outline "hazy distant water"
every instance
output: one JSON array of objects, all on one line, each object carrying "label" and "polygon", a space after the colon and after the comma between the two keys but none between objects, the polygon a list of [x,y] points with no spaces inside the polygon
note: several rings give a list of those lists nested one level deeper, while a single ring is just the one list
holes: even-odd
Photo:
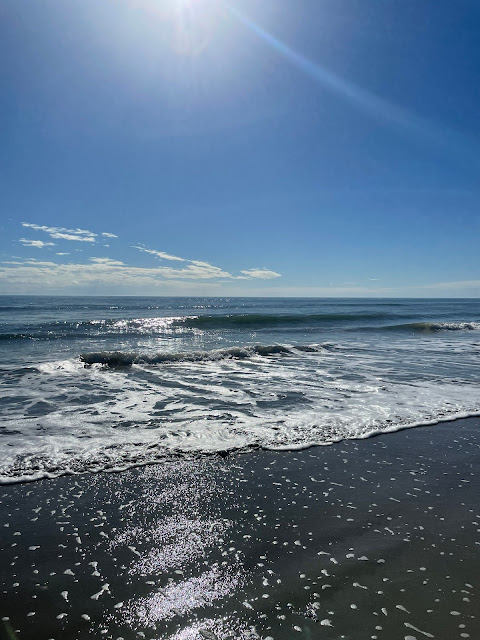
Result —
[{"label": "hazy distant water", "polygon": [[0,481],[114,467],[119,468],[162,458],[174,452],[197,453],[257,447],[297,447],[366,435],[449,416],[471,414],[480,410],[480,300],[422,300],[178,298],[90,298],[2,296],[0,300]]}]

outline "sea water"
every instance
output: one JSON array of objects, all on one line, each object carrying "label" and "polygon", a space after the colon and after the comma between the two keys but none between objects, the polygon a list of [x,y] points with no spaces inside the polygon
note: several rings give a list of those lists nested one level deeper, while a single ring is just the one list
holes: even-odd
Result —
[{"label": "sea water", "polygon": [[328,444],[341,439],[364,438],[378,433],[479,413],[480,405],[480,301],[472,299],[362,299],[86,297],[1,296],[0,301],[0,482],[7,483],[88,471],[116,470],[180,455],[189,457],[257,448],[292,449]]}]

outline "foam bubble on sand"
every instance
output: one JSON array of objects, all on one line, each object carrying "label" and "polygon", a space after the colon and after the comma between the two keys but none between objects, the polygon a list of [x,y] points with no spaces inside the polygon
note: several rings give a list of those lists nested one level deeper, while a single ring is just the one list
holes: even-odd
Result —
[{"label": "foam bubble on sand", "polygon": [[93,600],[98,600],[105,592],[109,592],[109,586],[111,586],[107,583],[106,583],[101,587],[100,591],[92,595],[91,598]]},{"label": "foam bubble on sand", "polygon": [[418,628],[407,622],[406,622],[403,624],[407,627],[412,629],[417,632],[422,634],[423,635],[428,638],[434,638],[434,635],[431,634],[425,631],[423,631]]}]

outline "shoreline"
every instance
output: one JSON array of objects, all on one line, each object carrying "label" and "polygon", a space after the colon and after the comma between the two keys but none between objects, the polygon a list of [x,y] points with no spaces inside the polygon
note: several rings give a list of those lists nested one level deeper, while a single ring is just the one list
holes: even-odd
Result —
[{"label": "shoreline", "polygon": [[364,434],[360,434],[353,438],[340,438],[322,442],[308,442],[299,444],[263,446],[252,444],[242,448],[235,448],[222,450],[204,451],[186,451],[164,450],[158,458],[142,461],[136,461],[123,466],[107,466],[88,469],[79,472],[68,469],[63,470],[57,474],[44,471],[35,476],[26,475],[11,478],[4,476],[0,476],[0,488],[18,484],[28,484],[46,480],[53,480],[63,477],[77,477],[85,475],[106,473],[111,474],[121,473],[131,470],[144,467],[167,463],[173,459],[191,460],[203,457],[217,457],[224,458],[232,456],[245,455],[260,451],[269,452],[296,452],[305,451],[317,447],[324,447],[352,441],[366,440],[407,430],[434,426],[444,423],[452,423],[467,419],[480,418],[480,409],[471,411],[462,411],[416,422],[395,424],[384,428],[376,428]]},{"label": "shoreline", "polygon": [[476,615],[480,568],[480,512],[478,502],[480,483],[480,419],[471,417],[359,439],[294,451],[251,450],[248,455],[206,456],[192,460],[175,459],[114,473],[71,475],[32,483],[3,485],[0,489],[1,607],[1,640],[11,631],[20,638],[163,638],[171,640],[234,639],[341,638],[480,638],[480,617]]}]

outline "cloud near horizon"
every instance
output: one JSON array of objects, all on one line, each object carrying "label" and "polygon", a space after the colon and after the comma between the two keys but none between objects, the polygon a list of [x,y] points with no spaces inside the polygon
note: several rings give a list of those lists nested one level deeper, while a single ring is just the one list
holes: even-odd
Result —
[{"label": "cloud near horizon", "polygon": [[263,268],[257,268],[255,269],[242,270],[241,273],[248,279],[252,278],[269,279],[273,279],[281,276],[282,275],[274,271]]},{"label": "cloud near horizon", "polygon": [[182,269],[172,269],[168,267],[134,267],[126,265],[120,261],[95,256],[86,264],[75,263],[69,264],[59,264],[54,262],[31,259],[23,261],[4,261],[0,267],[0,288],[3,293],[15,293],[70,290],[90,288],[134,290],[148,288],[154,291],[171,290],[172,286],[181,291],[194,285],[207,285],[214,290],[219,285],[218,278],[236,279],[218,268],[189,265]]},{"label": "cloud near horizon", "polygon": [[[3,261],[0,267],[0,293],[18,293],[65,292],[74,293],[79,290],[87,290],[110,289],[129,291],[140,289],[161,293],[167,291],[170,295],[177,289],[181,292],[196,285],[209,288],[214,292],[222,283],[240,280],[267,280],[280,277],[279,273],[266,269],[255,268],[242,270],[237,275],[204,261],[184,258],[138,244],[131,247],[158,260],[181,263],[177,266],[163,264],[131,266],[125,262],[123,254],[118,259],[107,256],[92,256],[79,259],[71,258],[71,262],[59,262],[51,260],[42,261],[32,257],[15,258]],[[80,228],[73,229],[22,222],[22,226],[37,231],[47,233],[52,239],[69,240],[92,244],[101,236],[118,238],[115,234],[104,232],[100,234]],[[56,243],[22,238],[18,241],[27,248],[52,248]],[[48,257],[71,256],[69,252],[51,252]]]},{"label": "cloud near horizon", "polygon": [[[333,284],[313,286],[296,285],[268,286],[248,288],[247,283],[276,280],[282,274],[264,267],[241,269],[235,274],[204,261],[184,258],[167,252],[148,248],[141,243],[129,247],[144,254],[146,259],[156,261],[152,266],[147,264],[131,266],[125,261],[125,247],[117,247],[117,256],[86,256],[84,250],[100,246],[96,239],[109,237],[118,238],[115,234],[107,232],[98,233],[80,228],[71,229],[23,222],[21,226],[47,234],[53,239],[81,241],[84,247],[74,249],[82,254],[51,250],[58,243],[21,238],[17,241],[27,250],[45,249],[50,259],[41,261],[33,257],[16,255],[0,262],[0,294],[56,294],[73,295],[80,293],[84,295],[100,294],[131,295],[137,293],[144,295],[250,295],[312,297],[478,297],[480,293],[480,280],[469,280],[388,287],[387,283],[383,286],[378,286],[378,278],[370,278],[363,283],[347,282],[337,285]],[[71,263],[57,262],[57,257],[70,256]],[[177,264],[158,264],[158,260]]]},{"label": "cloud near horizon", "polygon": [[[156,274],[164,279],[199,280],[225,279],[230,280],[248,280],[255,279],[266,280],[281,277],[280,273],[264,268],[256,268],[241,270],[239,275],[235,275],[221,268],[204,261],[183,258],[166,252],[148,248],[141,243],[130,247],[142,252],[151,255],[161,260],[187,263],[181,268],[161,266],[156,269]],[[73,241],[95,243],[99,235],[92,231],[78,228],[72,229],[22,222],[23,227],[47,233],[52,238]],[[29,240],[22,237],[19,241],[26,246],[41,248],[55,245],[55,243],[47,242],[40,240]],[[109,258],[89,258],[94,262],[112,266],[127,266],[122,262],[114,261]],[[101,236],[107,238],[119,238],[116,234],[102,231]],[[68,255],[60,252],[55,255]]]},{"label": "cloud near horizon", "polygon": [[[461,281],[425,284],[414,287],[382,287],[356,286],[302,287],[264,288],[260,290],[240,289],[226,293],[223,287],[226,279],[202,278],[194,265],[180,269],[171,269],[167,267],[130,267],[119,261],[104,257],[93,257],[88,264],[61,264],[33,259],[5,261],[0,264],[0,293],[5,294],[45,294],[52,293],[72,295],[79,291],[84,295],[131,295],[137,293],[143,295],[248,295],[311,297],[436,297],[436,292],[453,297],[478,296],[480,292],[480,280]],[[233,276],[227,280],[231,283],[242,281],[246,284],[247,276]],[[252,282],[256,278],[247,278]]]},{"label": "cloud near horizon", "polygon": [[187,266],[181,268],[165,267],[159,267],[158,270],[161,271],[165,278],[196,279],[210,279],[219,278],[231,280],[269,279],[281,277],[281,274],[267,269],[256,269],[240,270],[241,275],[236,276],[228,272],[205,261],[193,260],[176,256],[160,251],[149,249],[143,246],[135,245],[131,247],[138,250],[155,256],[160,259],[188,263]]}]

